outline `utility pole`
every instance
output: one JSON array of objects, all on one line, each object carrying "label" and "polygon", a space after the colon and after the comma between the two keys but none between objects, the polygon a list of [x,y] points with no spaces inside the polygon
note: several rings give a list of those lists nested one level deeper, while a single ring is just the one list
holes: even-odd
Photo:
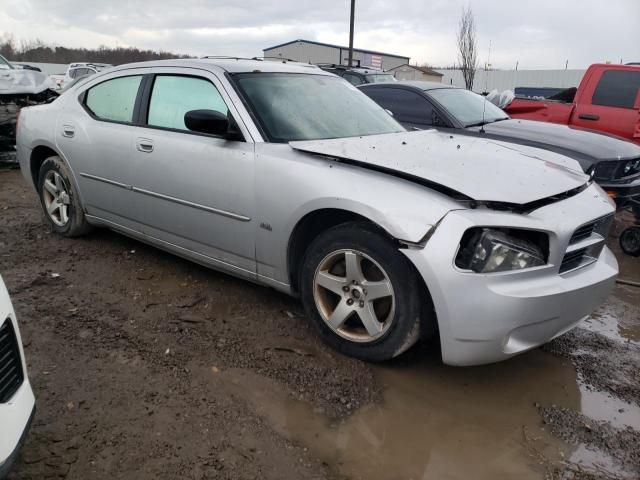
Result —
[{"label": "utility pole", "polygon": [[353,59],[353,49],[354,27],[355,1],[355,0],[351,0],[350,24],[349,45],[348,63],[348,67],[351,68]]}]

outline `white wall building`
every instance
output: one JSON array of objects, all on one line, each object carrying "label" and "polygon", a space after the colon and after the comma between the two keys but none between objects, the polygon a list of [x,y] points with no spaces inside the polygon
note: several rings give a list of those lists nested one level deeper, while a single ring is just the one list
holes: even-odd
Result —
[{"label": "white wall building", "polygon": [[[566,88],[578,86],[586,70],[581,69],[563,70],[487,70],[478,69],[475,74],[474,83],[472,90],[479,93],[486,91],[499,90],[497,91],[513,90],[517,87],[537,87]],[[443,74],[442,83],[465,87],[465,83],[461,70],[454,70],[436,69]]]}]

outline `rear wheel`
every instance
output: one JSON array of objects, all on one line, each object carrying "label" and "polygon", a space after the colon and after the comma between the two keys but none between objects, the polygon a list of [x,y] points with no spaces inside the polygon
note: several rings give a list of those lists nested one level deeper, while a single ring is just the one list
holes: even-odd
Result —
[{"label": "rear wheel", "polygon": [[367,223],[347,223],[326,231],[316,238],[307,251],[303,263],[300,286],[302,299],[307,313],[327,343],[342,353],[368,361],[384,361],[400,354],[412,346],[419,338],[424,301],[427,294],[408,259],[401,254],[391,240]]},{"label": "rear wheel", "polygon": [[38,191],[45,216],[54,231],[68,237],[80,236],[88,232],[90,227],[85,218],[75,187],[70,180],[71,175],[67,165],[57,156],[53,156],[46,159],[40,167],[38,179]]}]

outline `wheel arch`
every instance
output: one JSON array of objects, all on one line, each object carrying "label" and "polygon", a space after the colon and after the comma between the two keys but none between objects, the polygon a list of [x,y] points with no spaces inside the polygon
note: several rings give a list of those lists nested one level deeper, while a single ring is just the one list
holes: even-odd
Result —
[{"label": "wheel arch", "polygon": [[52,156],[58,156],[61,158],[63,158],[59,153],[51,147],[47,145],[39,145],[32,149],[29,161],[30,174],[33,184],[34,188],[38,189],[37,188],[38,179],[40,168],[46,159]]},{"label": "wheel arch", "polygon": [[[316,236],[327,230],[343,223],[358,222],[364,222],[392,241],[398,249],[407,248],[407,244],[400,240],[378,223],[360,213],[338,208],[321,208],[308,213],[298,221],[293,230],[287,246],[287,267],[291,291],[297,294],[299,290],[300,275],[303,259],[310,243]],[[425,294],[423,304],[424,311],[421,329],[421,337],[428,338],[438,334],[438,324],[432,297],[425,280],[413,263],[408,259],[415,274]]]}]

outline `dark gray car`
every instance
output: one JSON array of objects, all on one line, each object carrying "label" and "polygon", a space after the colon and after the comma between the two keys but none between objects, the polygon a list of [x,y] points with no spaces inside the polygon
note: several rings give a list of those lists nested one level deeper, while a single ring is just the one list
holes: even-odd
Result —
[{"label": "dark gray car", "polygon": [[408,129],[421,129],[436,128],[443,131],[454,131],[459,134],[509,142],[545,149],[571,157],[578,161],[586,173],[594,173],[594,179],[615,199],[618,206],[623,207],[635,200],[640,200],[640,147],[628,141],[615,137],[558,124],[510,118],[505,112],[481,96],[467,90],[439,83],[414,81],[363,85],[359,88],[384,108],[393,113],[394,117]]}]

